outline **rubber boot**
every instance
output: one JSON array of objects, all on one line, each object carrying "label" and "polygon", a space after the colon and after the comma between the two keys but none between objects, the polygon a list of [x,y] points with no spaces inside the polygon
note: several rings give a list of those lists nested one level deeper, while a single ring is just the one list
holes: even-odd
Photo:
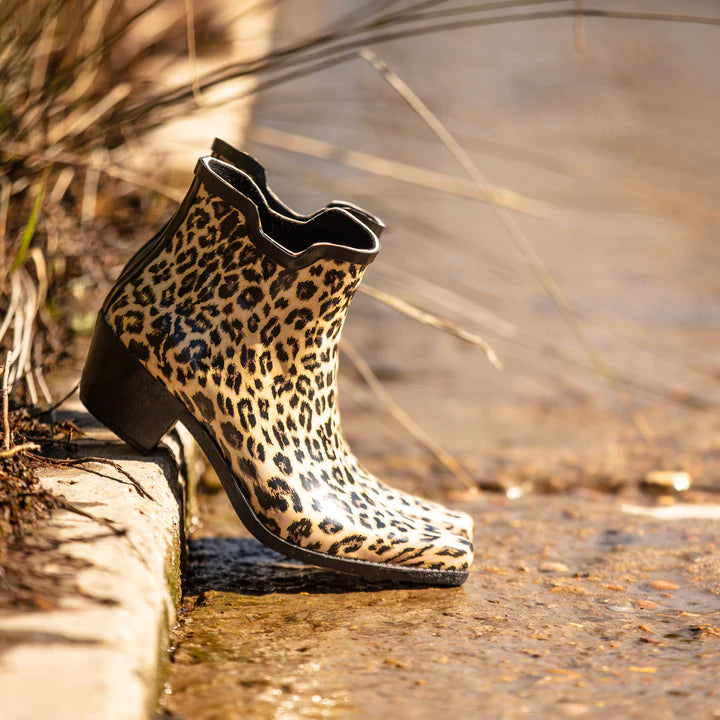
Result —
[{"label": "rubber boot", "polygon": [[337,424],[336,401],[338,342],[349,304],[366,268],[380,250],[377,236],[346,210],[331,207],[302,222],[274,213],[251,178],[221,160],[203,157],[196,166],[195,180],[176,214],[147,252],[138,255],[108,296],[100,313],[81,383],[81,399],[94,415],[131,445],[149,452],[178,419],[190,430],[210,460],[245,526],[263,543],[293,558],[377,580],[456,586],[465,580],[472,557],[471,542],[386,504],[366,490],[360,482],[361,469],[347,453]]}]

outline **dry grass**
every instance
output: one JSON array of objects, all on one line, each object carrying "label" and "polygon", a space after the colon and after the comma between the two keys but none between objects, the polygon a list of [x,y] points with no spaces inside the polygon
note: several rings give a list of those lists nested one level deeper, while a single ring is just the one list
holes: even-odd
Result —
[{"label": "dry grass", "polygon": [[[160,3],[151,1],[132,13],[126,0],[33,0],[26,2],[11,0],[0,9],[0,223],[0,347],[5,348],[10,394],[18,402],[51,401],[41,368],[52,363],[62,349],[62,294],[74,278],[93,273],[73,238],[92,216],[98,189],[97,167],[113,172],[98,161],[98,148],[110,148],[123,140],[122,132],[96,133],[140,86],[136,70],[149,48],[131,46],[129,29]],[[170,26],[154,40],[159,44],[171,42],[181,28]],[[71,153],[89,131],[97,136],[81,153]]]}]

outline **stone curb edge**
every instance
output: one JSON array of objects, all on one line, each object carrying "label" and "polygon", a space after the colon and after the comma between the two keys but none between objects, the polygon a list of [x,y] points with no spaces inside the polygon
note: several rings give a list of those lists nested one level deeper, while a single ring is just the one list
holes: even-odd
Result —
[{"label": "stone curb edge", "polygon": [[[57,720],[137,720],[153,716],[166,673],[169,632],[175,622],[181,596],[181,573],[193,511],[192,490],[201,467],[199,452],[187,431],[179,425],[150,456],[138,455],[95,424],[87,413],[71,410],[65,414],[88,433],[80,446],[84,455],[104,457],[118,464],[132,479],[103,463],[43,471],[41,483],[94,517],[110,521],[125,532],[114,534],[108,525],[62,509],[55,512],[43,529],[43,537],[57,544],[79,567],[74,577],[77,590],[57,600],[58,608],[43,612],[21,612],[0,617],[0,639],[11,640],[6,650],[0,653],[0,694],[3,720],[26,720],[50,716]],[[46,572],[60,571],[48,564]]]}]

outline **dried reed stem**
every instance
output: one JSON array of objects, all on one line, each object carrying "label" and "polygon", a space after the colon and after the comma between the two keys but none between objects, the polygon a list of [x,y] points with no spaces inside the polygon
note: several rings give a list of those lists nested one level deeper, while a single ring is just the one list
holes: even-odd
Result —
[{"label": "dried reed stem", "polygon": [[576,13],[574,21],[574,41],[576,52],[584,52],[585,46],[584,13],[583,15],[584,4],[583,0],[574,0],[575,9]]},{"label": "dried reed stem", "polygon": [[428,299],[435,305],[441,304],[448,310],[471,320],[502,339],[506,340],[515,338],[520,335],[519,327],[496,314],[465,295],[436,283],[431,280],[414,275],[398,265],[393,263],[384,263],[373,269],[374,274],[382,275],[385,279]]},{"label": "dried reed stem", "polygon": [[[489,204],[534,273],[545,292],[550,298],[599,373],[604,376],[615,392],[623,408],[640,435],[646,440],[655,435],[642,413],[630,407],[629,396],[621,386],[614,373],[597,351],[552,276],[511,214],[504,208],[491,200]],[[457,161],[472,181],[480,188],[487,188],[489,183],[474,161],[440,120],[406,83],[373,51],[363,48],[359,55],[373,67],[428,126]]]},{"label": "dried reed stem", "polygon": [[194,15],[193,0],[185,0],[186,30],[187,28],[187,44],[188,56],[191,70],[192,80],[191,79],[193,96],[198,107],[202,106],[202,100],[198,78],[198,71],[196,47],[195,36]]},{"label": "dried reed stem", "polygon": [[11,191],[11,183],[6,177],[0,177],[0,287],[4,287],[5,279],[7,271],[6,264],[6,243],[7,221],[8,216]]},{"label": "dried reed stem", "polygon": [[421,309],[393,295],[366,284],[359,285],[359,290],[397,311],[421,323],[448,333],[468,343],[481,347],[492,366],[499,371],[503,369],[502,364],[495,351],[485,339],[448,319],[442,318]]},{"label": "dried reed stem", "polygon": [[488,203],[495,203],[532,216],[546,218],[554,215],[554,208],[548,203],[524,196],[507,189],[498,187],[479,187],[472,182],[427,169],[391,160],[362,152],[345,149],[323,141],[262,126],[253,126],[249,129],[248,136],[253,142],[307,156],[335,162],[344,166],[399,181],[460,197],[478,200]]},{"label": "dried reed stem", "polygon": [[30,451],[40,450],[40,445],[31,442],[14,446],[11,448],[0,451],[0,458],[6,458],[22,453]]},{"label": "dried reed stem", "polygon": [[9,351],[6,355],[5,361],[2,367],[2,385],[0,391],[2,402],[3,436],[3,446],[5,451],[9,450],[11,443],[11,433],[9,421],[9,363],[10,355]]},{"label": "dried reed stem", "polygon": [[80,222],[82,227],[86,228],[91,224],[95,217],[97,205],[97,198],[100,173],[94,166],[88,166],[85,170],[85,174],[80,212]]}]

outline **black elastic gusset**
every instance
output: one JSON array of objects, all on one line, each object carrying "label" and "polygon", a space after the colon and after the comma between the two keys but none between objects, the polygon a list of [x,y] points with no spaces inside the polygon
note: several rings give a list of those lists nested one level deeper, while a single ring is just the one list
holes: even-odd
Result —
[{"label": "black elastic gusset", "polygon": [[215,137],[211,147],[213,157],[224,161],[246,174],[254,181],[262,193],[269,207],[276,212],[287,217],[299,220],[309,219],[289,208],[272,190],[268,184],[264,168],[258,160],[251,155],[236,148],[225,141]]}]

